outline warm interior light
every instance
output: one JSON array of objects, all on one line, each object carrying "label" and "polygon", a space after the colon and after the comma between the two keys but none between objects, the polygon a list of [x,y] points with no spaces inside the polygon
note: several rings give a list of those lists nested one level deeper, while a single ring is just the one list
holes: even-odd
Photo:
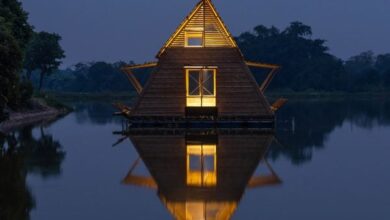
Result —
[{"label": "warm interior light", "polygon": [[201,32],[186,32],[185,35],[185,47],[203,47],[203,33]]},{"label": "warm interior light", "polygon": [[187,185],[194,186],[215,186],[217,182],[216,155],[216,145],[187,145]]},{"label": "warm interior light", "polygon": [[186,107],[216,107],[216,69],[204,68],[186,68],[186,86],[187,102]]},{"label": "warm interior light", "polygon": [[169,39],[160,51],[158,55],[159,57],[168,47],[227,47],[231,48],[234,47],[238,47],[232,36],[226,27],[219,15],[210,1],[202,1],[186,18]]}]

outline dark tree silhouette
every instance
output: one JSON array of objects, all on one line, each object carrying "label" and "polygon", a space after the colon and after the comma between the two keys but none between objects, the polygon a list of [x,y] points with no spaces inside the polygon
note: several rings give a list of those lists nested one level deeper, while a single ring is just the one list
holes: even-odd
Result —
[{"label": "dark tree silhouette", "polygon": [[19,73],[22,67],[24,49],[30,39],[32,32],[32,28],[28,23],[28,18],[27,13],[23,10],[19,1],[15,0],[0,0],[0,122],[6,119],[7,115],[3,112],[6,106],[16,109],[20,103],[21,98],[19,96]]},{"label": "dark tree silhouette", "polygon": [[295,91],[305,91],[309,90],[326,91],[330,91],[343,90],[344,83],[346,82],[347,76],[341,60],[329,54],[328,49],[325,45],[325,40],[319,39],[312,39],[312,28],[299,22],[292,22],[285,30],[281,31],[275,27],[268,28],[261,25],[254,28],[252,32],[245,32],[236,38],[237,42],[245,57],[249,60],[279,64],[282,68],[281,72],[276,76],[269,89],[289,89]]},{"label": "dark tree silhouette", "polygon": [[39,70],[40,77],[39,78],[39,90],[41,90],[43,82],[44,77],[53,73],[58,68],[61,63],[61,59],[65,58],[64,52],[59,43],[62,38],[57,34],[44,32],[41,32],[34,34],[32,39],[27,48],[24,66],[26,70],[28,78],[31,78],[31,73],[35,70]]}]

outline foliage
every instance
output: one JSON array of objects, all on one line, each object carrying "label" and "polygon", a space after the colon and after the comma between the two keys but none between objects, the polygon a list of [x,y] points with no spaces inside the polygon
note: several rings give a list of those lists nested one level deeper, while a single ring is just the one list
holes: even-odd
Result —
[{"label": "foliage", "polygon": [[19,73],[22,67],[23,57],[24,50],[29,40],[32,33],[32,27],[28,24],[27,17],[27,13],[23,10],[19,1],[15,0],[0,0],[0,122],[6,119],[4,109],[7,105],[11,108],[16,109],[24,97],[20,97],[19,90]]},{"label": "foliage", "polygon": [[0,22],[9,33],[16,41],[21,49],[24,50],[30,39],[32,34],[32,26],[28,22],[28,14],[23,9],[20,2],[16,0],[0,0]]},{"label": "foliage", "polygon": [[69,112],[73,111],[73,108],[59,101],[59,100],[48,94],[40,94],[42,93],[35,95],[34,100],[38,100],[38,101],[42,102],[42,104],[62,111]]},{"label": "foliage", "polygon": [[[267,28],[261,25],[254,28],[252,32],[245,32],[236,38],[237,42],[245,57],[250,60],[278,64],[282,66],[282,70],[276,76],[270,87],[271,90],[300,92],[305,91],[321,91],[332,92],[336,91],[353,92],[381,92],[390,90],[390,54],[386,54],[375,56],[372,52],[368,51],[352,57],[345,62],[328,53],[328,49],[325,45],[326,41],[321,39],[312,39],[312,28],[299,22],[292,22],[285,30],[281,31],[274,27]],[[262,80],[259,76],[258,72],[254,71],[258,82]]]},{"label": "foliage", "polygon": [[20,86],[19,90],[21,103],[27,103],[32,97],[34,88],[31,82],[27,80],[24,80],[20,82]]},{"label": "foliage", "polygon": [[376,91],[386,91],[390,90],[390,54],[384,54],[376,56],[370,51],[368,51],[352,57],[346,61],[345,66],[348,73],[349,79],[349,91],[369,91],[371,90]]},{"label": "foliage", "polygon": [[[47,78],[44,89],[51,91],[69,92],[86,93],[125,92],[131,91],[132,87],[124,74],[121,70],[121,67],[127,63],[121,62],[113,63],[99,62],[95,62],[91,63],[79,63],[72,67],[64,70],[60,70],[55,74]],[[140,82],[145,83],[147,76],[147,70],[142,73],[139,73]],[[39,83],[37,78],[33,76],[32,80],[35,85]]]},{"label": "foliage", "polygon": [[16,107],[18,102],[18,95],[19,81],[18,72],[21,68],[22,52],[15,38],[12,37],[7,30],[0,26],[0,86],[1,106],[7,104],[11,107]]},{"label": "foliage", "polygon": [[253,32],[245,32],[236,38],[238,44],[244,55],[248,60],[255,61],[274,63],[282,66],[282,70],[275,78],[271,85],[270,89],[290,89],[296,91],[316,90],[329,91],[341,90],[343,85],[342,83],[346,78],[346,73],[343,67],[343,62],[339,59],[329,54],[324,40],[318,39],[312,39],[312,28],[299,22],[293,22],[285,30],[281,31],[275,27],[268,28],[261,25],[254,28]]},{"label": "foliage", "polygon": [[30,78],[31,73],[35,70],[39,70],[40,76],[39,86],[39,90],[41,90],[43,82],[44,77],[53,73],[58,68],[61,63],[61,59],[65,58],[64,50],[61,47],[59,43],[61,38],[58,34],[43,32],[38,32],[40,33],[35,33],[32,39],[27,48],[25,61],[24,66],[27,72],[28,78]]}]

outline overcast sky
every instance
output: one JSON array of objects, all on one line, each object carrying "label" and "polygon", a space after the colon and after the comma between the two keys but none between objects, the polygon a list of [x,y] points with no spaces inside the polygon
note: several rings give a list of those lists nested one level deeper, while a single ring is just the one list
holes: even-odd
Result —
[{"label": "overcast sky", "polygon": [[[78,62],[97,61],[116,61],[120,60],[142,62],[152,60],[160,48],[199,0],[22,0],[25,10],[29,12],[29,19],[38,31],[58,32],[63,38],[62,44],[66,52],[67,57],[63,63],[67,66]],[[287,26],[291,21],[300,21],[313,27],[314,37],[326,39],[332,53],[341,58],[346,58],[367,50],[371,50],[377,53],[390,52],[390,0],[238,0],[213,0],[218,10],[229,29],[235,36],[254,27],[259,24],[269,26],[273,25],[281,29]]]}]

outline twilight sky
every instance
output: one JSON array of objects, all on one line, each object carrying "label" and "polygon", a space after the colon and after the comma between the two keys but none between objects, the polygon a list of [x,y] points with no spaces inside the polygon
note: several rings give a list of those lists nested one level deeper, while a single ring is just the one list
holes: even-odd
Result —
[{"label": "twilight sky", "polygon": [[[26,11],[30,13],[30,21],[38,31],[42,30],[59,33],[63,37],[62,44],[66,52],[67,57],[64,61],[64,65],[68,66],[78,62],[132,60],[139,63],[152,60],[160,48],[199,0],[21,0]],[[377,53],[383,53],[390,52],[390,0],[238,0],[213,0],[218,10],[229,29],[235,36],[245,31],[251,30],[255,25],[262,24],[268,26],[273,25],[281,29],[287,26],[291,21],[300,21],[313,27],[314,37],[326,39],[332,53],[341,58],[347,58],[369,49]]]}]

